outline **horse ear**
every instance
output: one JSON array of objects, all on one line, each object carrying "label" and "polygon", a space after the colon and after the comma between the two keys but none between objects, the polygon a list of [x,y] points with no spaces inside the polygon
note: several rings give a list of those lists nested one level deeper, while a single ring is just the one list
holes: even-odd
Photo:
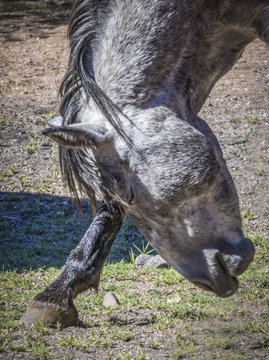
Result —
[{"label": "horse ear", "polygon": [[54,126],[50,128],[44,130],[42,133],[58,143],[59,145],[70,148],[96,148],[105,142],[109,140],[108,130],[101,127],[93,127],[93,125],[89,123],[82,123],[78,124],[74,124],[65,126]]}]

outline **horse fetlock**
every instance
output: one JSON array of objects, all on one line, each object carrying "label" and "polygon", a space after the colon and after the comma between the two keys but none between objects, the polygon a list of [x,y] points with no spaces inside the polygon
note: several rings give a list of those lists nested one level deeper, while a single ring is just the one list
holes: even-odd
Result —
[{"label": "horse fetlock", "polygon": [[100,280],[100,274],[101,268],[98,272],[90,274],[89,276],[85,276],[82,280],[74,282],[72,285],[72,290],[71,295],[72,293],[72,299],[75,299],[78,294],[87,290],[90,289],[90,288],[96,290],[94,291],[98,291]]},{"label": "horse fetlock", "polygon": [[58,323],[63,327],[71,326],[76,324],[78,320],[78,313],[74,304],[70,305],[63,305],[33,300],[26,312],[20,320],[27,326],[31,326],[38,321],[42,321],[51,325]]}]

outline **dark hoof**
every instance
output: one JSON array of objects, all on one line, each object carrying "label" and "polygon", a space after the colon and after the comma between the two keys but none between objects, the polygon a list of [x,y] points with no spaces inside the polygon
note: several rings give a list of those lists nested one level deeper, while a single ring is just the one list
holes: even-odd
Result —
[{"label": "dark hoof", "polygon": [[63,309],[59,306],[55,304],[45,303],[39,302],[34,300],[21,319],[22,322],[27,326],[32,326],[35,322],[39,321],[43,321],[51,325],[58,323],[60,323],[62,327],[66,327],[71,326],[76,324],[78,320],[78,315],[77,311],[75,307],[73,308]]}]

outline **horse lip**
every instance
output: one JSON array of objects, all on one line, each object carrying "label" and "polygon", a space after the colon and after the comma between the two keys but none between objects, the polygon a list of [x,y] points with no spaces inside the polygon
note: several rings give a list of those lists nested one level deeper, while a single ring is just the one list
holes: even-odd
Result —
[{"label": "horse lip", "polygon": [[193,278],[189,280],[197,286],[207,291],[211,291],[220,297],[228,297],[232,295],[237,291],[238,287],[238,281],[236,277],[231,275],[228,268],[223,260],[221,255],[218,250],[208,249],[203,251],[207,262],[208,269],[207,273],[203,276],[198,278]]},{"label": "horse lip", "polygon": [[195,281],[191,281],[192,283],[198,287],[203,289],[204,290],[214,292],[213,288],[207,283],[206,283],[203,281],[193,280]]},{"label": "horse lip", "polygon": [[216,249],[203,249],[204,261],[198,261],[203,265],[194,272],[188,272],[188,267],[184,268],[177,263],[176,262],[172,263],[170,259],[170,263],[176,269],[192,283],[196,286],[204,290],[213,292],[220,297],[228,297],[232,295],[237,291],[238,287],[238,282],[237,278],[229,273],[227,268],[224,262],[219,259],[217,255],[220,251]]},{"label": "horse lip", "polygon": [[220,286],[217,288],[216,288],[214,292],[220,297],[228,297],[232,295],[237,291],[239,283],[236,277],[230,276],[228,274],[228,286],[226,286],[226,290],[224,287]]},{"label": "horse lip", "polygon": [[232,295],[237,291],[238,287],[238,281],[236,277],[232,277],[228,275],[226,275],[225,280],[227,281],[219,283],[216,278],[213,282],[207,279],[203,279],[191,280],[192,283],[200,288],[204,290],[213,292],[218,296],[223,298],[228,297]]}]

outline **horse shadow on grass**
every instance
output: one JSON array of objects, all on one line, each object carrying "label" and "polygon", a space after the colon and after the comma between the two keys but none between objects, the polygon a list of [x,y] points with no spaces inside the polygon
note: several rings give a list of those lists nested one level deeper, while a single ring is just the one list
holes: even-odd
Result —
[{"label": "horse shadow on grass", "polygon": [[[0,198],[0,271],[7,270],[15,270],[20,271],[32,269],[55,267],[59,268],[63,266],[71,250],[74,249],[89,226],[93,216],[89,205],[87,201],[82,202],[83,214],[78,210],[69,197],[65,197],[42,194],[2,192]],[[137,246],[141,246],[141,241],[144,240],[142,235],[131,221],[128,218],[123,225],[121,230],[109,254],[108,261],[119,261],[123,260],[130,261],[129,253],[133,244]]]}]

